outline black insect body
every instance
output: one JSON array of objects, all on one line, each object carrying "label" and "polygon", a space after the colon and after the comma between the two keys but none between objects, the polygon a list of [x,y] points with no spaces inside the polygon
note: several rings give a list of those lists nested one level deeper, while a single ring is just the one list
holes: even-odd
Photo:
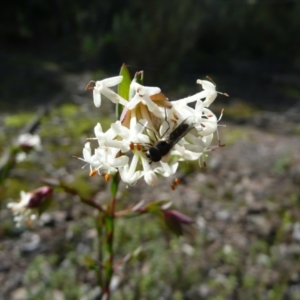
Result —
[{"label": "black insect body", "polygon": [[162,140],[158,141],[154,146],[150,147],[148,151],[146,153],[147,158],[149,158],[149,163],[154,162],[159,162],[162,158],[164,156],[169,153],[169,152],[175,144],[179,142],[188,132],[194,128],[194,124],[192,124],[186,123],[186,118],[182,123],[177,126],[168,136]]}]

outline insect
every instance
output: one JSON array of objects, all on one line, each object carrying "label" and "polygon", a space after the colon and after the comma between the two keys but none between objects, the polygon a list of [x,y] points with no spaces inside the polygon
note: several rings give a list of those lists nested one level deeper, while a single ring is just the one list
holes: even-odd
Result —
[{"label": "insect", "polygon": [[155,162],[159,162],[162,158],[164,155],[168,154],[172,147],[176,144],[187,134],[194,128],[194,122],[187,122],[187,118],[179,124],[170,134],[161,140],[160,140],[153,146],[148,149],[146,153],[147,158],[149,158],[149,163]]}]

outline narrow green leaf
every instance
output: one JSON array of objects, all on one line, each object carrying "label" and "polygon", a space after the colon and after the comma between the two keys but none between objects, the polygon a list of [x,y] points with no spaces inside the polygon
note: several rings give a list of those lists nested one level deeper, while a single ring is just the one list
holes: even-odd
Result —
[{"label": "narrow green leaf", "polygon": [[130,73],[126,65],[124,64],[123,64],[120,70],[120,75],[124,76],[122,81],[118,86],[118,94],[124,98],[124,99],[129,100],[129,89],[131,81],[131,78]]},{"label": "narrow green leaf", "polygon": [[[124,64],[123,64],[120,70],[120,75],[124,76],[122,81],[118,86],[118,94],[122,97],[127,100],[129,100],[129,93],[131,80],[130,73],[126,65]],[[123,108],[124,107],[119,104],[117,104],[116,107],[116,116],[118,120],[119,120],[122,113]]]}]

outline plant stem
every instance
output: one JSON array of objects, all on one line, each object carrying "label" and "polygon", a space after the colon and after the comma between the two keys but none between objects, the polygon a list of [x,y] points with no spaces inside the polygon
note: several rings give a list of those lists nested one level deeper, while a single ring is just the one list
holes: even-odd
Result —
[{"label": "plant stem", "polygon": [[101,292],[103,289],[103,277],[102,275],[103,267],[102,263],[103,259],[103,248],[102,250],[103,244],[103,238],[104,218],[103,214],[99,210],[96,220],[96,224],[98,239],[98,256],[97,261],[98,259],[97,274],[97,279],[98,285],[101,289]]},{"label": "plant stem", "polygon": [[113,247],[114,237],[114,215],[116,198],[114,196],[111,200],[111,202],[107,212],[107,215],[105,216],[106,238],[105,245],[107,250],[108,256],[108,257],[105,263],[105,278],[104,289],[104,293],[107,297],[104,299],[109,299],[110,295],[110,283],[113,275],[114,257]]},{"label": "plant stem", "polygon": [[115,217],[116,195],[118,190],[119,178],[119,174],[115,174],[112,179],[111,188],[111,200],[107,209],[104,214],[104,223],[106,236],[104,241],[106,249],[108,256],[104,263],[105,275],[105,279],[103,287],[102,294],[103,299],[108,300],[110,297],[110,286],[113,275],[114,267],[114,251],[113,247],[114,239],[114,231],[115,223],[114,225]]}]

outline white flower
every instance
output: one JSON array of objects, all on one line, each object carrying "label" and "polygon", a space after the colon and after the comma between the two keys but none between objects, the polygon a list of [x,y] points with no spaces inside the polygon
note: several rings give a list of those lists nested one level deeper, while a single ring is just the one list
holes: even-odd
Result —
[{"label": "white flower", "polygon": [[119,169],[121,178],[123,181],[129,184],[135,184],[144,174],[144,172],[140,170],[137,170],[138,163],[139,161],[139,157],[136,155],[134,155],[132,159],[130,164],[128,164],[123,167]]},{"label": "white flower", "polygon": [[[123,146],[123,142],[115,139],[117,135],[117,132],[111,128],[104,133],[102,130],[101,124],[99,123],[98,122],[94,129],[95,134],[96,138],[98,141],[99,147],[108,147],[119,148]],[[112,123],[111,127],[113,125]]]},{"label": "white flower", "polygon": [[[98,159],[95,155],[92,155],[92,151],[90,146],[90,142],[86,142],[84,147],[83,150],[83,158],[78,158],[81,160],[85,162],[90,165],[90,170],[91,174],[100,164],[100,162]],[[82,166],[85,167],[85,166],[86,165]]]},{"label": "white flower", "polygon": [[24,133],[19,136],[17,140],[17,145],[18,145],[24,148],[29,148],[33,149],[37,151],[41,150],[41,141],[40,136],[36,134]]},{"label": "white flower", "polygon": [[125,156],[118,157],[119,148],[100,147],[96,148],[93,155],[90,146],[90,142],[87,142],[83,150],[83,158],[78,158],[90,165],[90,176],[94,175],[95,171],[101,174],[109,174],[116,173],[120,167],[124,167],[128,162],[129,158]]},{"label": "white flower", "polygon": [[30,151],[32,150],[39,151],[42,149],[40,136],[36,134],[25,133],[20,135],[19,135],[15,145],[19,147],[19,151],[16,156],[16,161],[19,162],[25,161],[28,157],[28,153],[32,152]]},{"label": "white flower", "polygon": [[176,161],[170,164],[162,162],[160,162],[160,166],[156,168],[155,169],[154,171],[159,174],[163,176],[164,177],[169,177],[176,173],[179,163]]},{"label": "white flower", "polygon": [[103,148],[98,147],[100,148],[95,149],[95,155],[98,160],[99,160],[100,164],[96,169],[97,170],[102,174],[104,173],[107,174],[115,173],[119,170],[117,169],[123,167],[128,163],[129,159],[127,156],[122,156],[118,157],[119,149],[115,148],[111,148],[107,147]]},{"label": "white flower", "polygon": [[94,103],[96,107],[100,107],[101,105],[101,94],[105,96],[109,99],[114,103],[122,103],[122,105],[126,105],[127,103],[128,102],[109,88],[119,84],[123,79],[123,77],[121,76],[116,76],[114,77],[108,78],[100,81],[96,81],[95,84],[93,88],[93,93]]},{"label": "white flower", "polygon": [[205,80],[199,80],[198,78],[197,83],[202,85],[202,87],[206,93],[205,94],[206,100],[205,98],[204,105],[206,107],[207,107],[214,101],[217,96],[216,87],[212,82]]},{"label": "white flower", "polygon": [[14,215],[14,220],[16,224],[16,227],[20,227],[28,222],[34,221],[37,217],[35,213],[33,212],[31,208],[28,208],[29,203],[31,198],[31,193],[27,193],[21,190],[20,195],[21,197],[19,202],[11,202],[7,204],[7,207],[11,209]]},{"label": "white flower", "polygon": [[[122,137],[123,141],[123,147],[124,145],[125,149],[127,144],[129,147],[125,150],[131,150],[128,148],[130,148],[130,143],[139,144],[149,144],[150,142],[149,136],[143,134],[144,129],[145,131],[146,125],[146,120],[139,120],[141,121],[135,123],[135,125],[130,128],[130,129],[122,125],[120,121],[118,121],[112,124],[111,127],[118,136]],[[124,149],[123,151],[121,147],[121,149],[122,152],[126,152]]]},{"label": "white flower", "polygon": [[201,84],[204,91],[202,91],[203,95],[205,95],[206,98],[203,104],[204,104],[204,107],[208,107],[216,98],[218,93],[228,97],[228,94],[226,93],[217,92],[216,89],[216,85],[211,82],[206,80],[202,80],[198,79],[197,82],[197,84]]},{"label": "white flower", "polygon": [[144,178],[147,184],[151,186],[156,186],[158,182],[158,180],[157,176],[150,166],[149,163],[149,162],[145,157],[141,157],[143,169],[144,171]]},{"label": "white flower", "polygon": [[206,108],[204,108],[203,111],[204,118],[202,118],[202,122],[201,123],[203,127],[203,129],[199,134],[203,136],[209,135],[213,133],[217,130],[218,124],[218,120],[216,116],[210,110]]},{"label": "white flower", "polygon": [[14,216],[14,220],[16,224],[16,227],[20,227],[24,225],[31,225],[34,220],[36,220],[39,213],[39,208],[47,199],[52,193],[52,188],[45,186],[32,191],[27,193],[23,191],[20,192],[20,198],[19,202],[11,202],[6,205],[12,212]]},{"label": "white flower", "polygon": [[154,101],[152,101],[150,97],[156,94],[158,94],[162,91],[157,87],[149,87],[143,86],[134,81],[132,81],[130,88],[131,90],[135,91],[133,98],[131,98],[126,107],[130,110],[134,109],[139,103],[141,103],[147,106],[148,110],[158,117],[163,117],[163,115],[157,104],[156,105]]}]

